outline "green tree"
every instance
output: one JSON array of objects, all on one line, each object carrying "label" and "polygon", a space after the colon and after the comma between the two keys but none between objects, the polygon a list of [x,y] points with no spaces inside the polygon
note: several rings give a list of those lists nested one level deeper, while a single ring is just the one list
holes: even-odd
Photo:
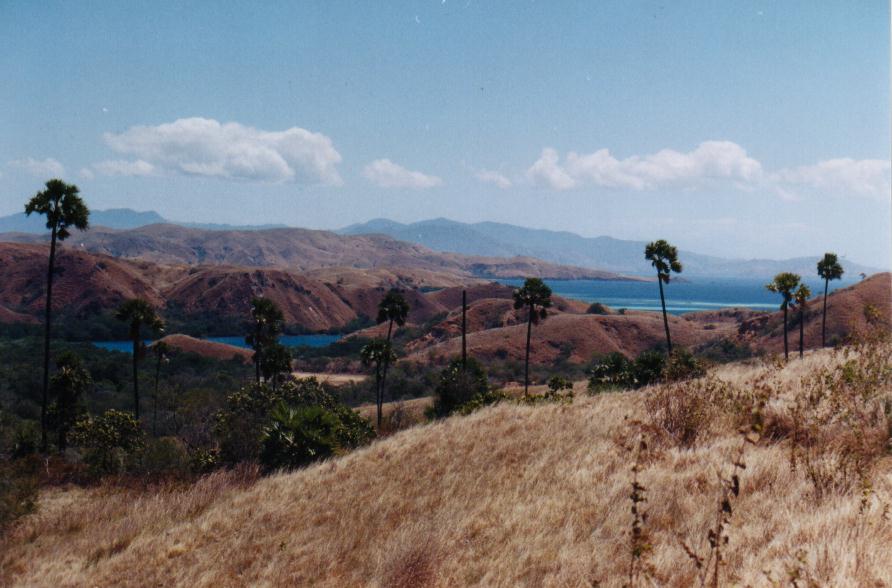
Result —
[{"label": "green tree", "polygon": [[435,398],[432,410],[434,417],[445,417],[471,403],[487,404],[491,390],[486,373],[480,362],[473,358],[467,358],[464,363],[461,358],[455,358],[442,371],[435,389]]},{"label": "green tree", "polygon": [[339,442],[339,431],[341,424],[335,414],[319,405],[292,407],[281,402],[270,413],[270,423],[262,430],[260,460],[268,470],[297,468],[334,455],[341,450]]},{"label": "green tree", "polygon": [[374,339],[363,347],[360,352],[361,361],[364,366],[373,366],[375,371],[375,394],[377,414],[377,427],[380,432],[382,422],[383,400],[383,387],[382,383],[385,366],[391,362],[396,360],[396,356],[389,341],[381,339]]},{"label": "green tree", "polygon": [[163,341],[156,341],[150,346],[155,360],[155,371],[154,384],[153,403],[152,426],[152,435],[157,437],[157,412],[161,367],[163,363],[169,363],[170,359],[171,349],[169,345]]},{"label": "green tree", "polygon": [[118,473],[124,470],[130,458],[140,453],[145,447],[144,433],[137,419],[129,413],[111,409],[97,417],[84,419],[76,423],[73,436],[77,444],[86,449],[85,461],[90,465],[96,473]]},{"label": "green tree", "polygon": [[87,230],[89,223],[89,209],[79,195],[78,186],[68,184],[58,179],[51,179],[45,183],[46,189],[33,196],[25,207],[25,213],[29,216],[33,213],[46,215],[46,226],[50,231],[50,245],[45,304],[42,394],[41,415],[41,447],[44,452],[47,447],[47,426],[46,419],[48,399],[51,327],[52,292],[57,242],[64,241],[70,234],[69,229],[73,227],[80,230]]},{"label": "green tree", "polygon": [[769,291],[781,294],[783,298],[780,308],[783,312],[783,326],[784,348],[785,359],[788,359],[789,352],[788,347],[788,335],[787,331],[788,319],[788,308],[793,299],[795,291],[800,282],[800,276],[789,272],[783,272],[776,275],[771,283],[767,284],[766,287]]},{"label": "green tree", "polygon": [[280,308],[271,300],[261,297],[256,297],[251,299],[251,333],[245,337],[245,341],[254,351],[253,359],[255,367],[255,381],[259,385],[263,371],[264,355],[267,349],[277,343],[279,335],[283,332],[284,316]]},{"label": "green tree", "polygon": [[132,342],[132,365],[134,400],[134,414],[136,421],[140,420],[140,404],[138,380],[138,364],[144,355],[145,347],[143,340],[142,328],[146,327],[158,336],[164,329],[164,323],[150,303],[144,299],[136,298],[123,302],[116,311],[115,316],[118,320],[128,323],[128,335]]},{"label": "green tree", "polygon": [[824,279],[825,285],[824,291],[821,336],[822,347],[826,347],[826,316],[829,281],[834,280],[841,279],[844,273],[844,269],[839,262],[836,254],[831,252],[827,252],[822,259],[817,262],[817,272],[820,277]]},{"label": "green tree", "polygon": [[798,287],[794,294],[795,303],[799,311],[799,355],[801,359],[804,354],[804,335],[805,309],[808,301],[812,294],[810,288],[802,282]]},{"label": "green tree", "polygon": [[[380,302],[378,306],[378,312],[376,321],[379,325],[387,321],[388,325],[386,340],[389,346],[392,344],[392,335],[394,323],[399,327],[405,324],[409,310],[409,304],[398,290],[391,289]],[[380,382],[380,390],[381,402],[383,402],[389,365],[396,359],[387,356],[383,366],[383,370]]]},{"label": "green tree", "polygon": [[645,257],[657,271],[663,319],[667,343],[667,350],[670,355],[672,351],[672,345],[665,301],[663,284],[669,284],[671,273],[681,273],[683,268],[678,258],[678,253],[676,248],[664,240],[658,240],[645,245]]},{"label": "green tree", "polygon": [[514,290],[513,295],[515,310],[527,309],[527,328],[525,358],[524,395],[528,394],[529,378],[529,362],[532,326],[547,317],[547,310],[551,305],[551,290],[540,278],[528,278],[522,287]]},{"label": "green tree", "polygon": [[58,448],[61,453],[67,448],[68,434],[76,423],[79,411],[79,401],[92,385],[92,379],[89,372],[83,365],[79,357],[71,352],[65,352],[56,361],[57,372],[51,377],[50,388],[56,398],[55,407],[55,424],[58,435]]},{"label": "green tree", "polygon": [[292,355],[290,349],[277,341],[266,347],[264,352],[262,370],[264,380],[272,382],[273,388],[277,388],[281,381],[282,374],[291,374],[291,369]]}]

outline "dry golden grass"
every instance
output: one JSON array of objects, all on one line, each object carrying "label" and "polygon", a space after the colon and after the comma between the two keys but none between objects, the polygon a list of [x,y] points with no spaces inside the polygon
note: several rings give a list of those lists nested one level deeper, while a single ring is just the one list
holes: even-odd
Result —
[{"label": "dry golden grass", "polygon": [[[145,493],[105,489],[50,491],[42,496],[38,513],[25,519],[0,546],[0,584],[15,586],[445,586],[619,586],[625,584],[630,557],[631,459],[621,445],[636,440],[634,420],[648,421],[643,401],[657,390],[586,397],[578,384],[574,404],[498,405],[473,414],[406,430],[346,456],[298,472],[275,475],[247,485],[229,474],[217,473],[187,489]],[[813,486],[801,467],[791,471],[789,441],[763,441],[746,449],[741,488],[727,532],[721,585],[789,585],[795,576],[799,586],[892,586],[892,467],[888,456],[871,466],[872,492],[840,491],[816,501]],[[719,472],[729,472],[731,459],[741,445],[740,437],[721,415],[690,449],[663,442],[643,458],[639,480],[646,490],[647,569],[640,585],[696,586],[696,571],[681,542],[705,554],[707,533],[714,523],[720,492]],[[805,375],[843,358],[820,351],[775,372],[764,367],[737,365],[719,369],[713,376],[747,390],[768,381],[786,391],[770,405],[790,403]]]}]

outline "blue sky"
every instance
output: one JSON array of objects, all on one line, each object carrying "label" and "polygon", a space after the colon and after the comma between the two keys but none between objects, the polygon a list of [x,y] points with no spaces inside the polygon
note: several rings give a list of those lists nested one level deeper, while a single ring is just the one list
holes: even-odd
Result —
[{"label": "blue sky", "polygon": [[0,215],[15,212],[52,175],[77,183],[91,207],[153,209],[171,219],[231,223],[277,223],[331,229],[377,217],[408,221],[441,216],[466,221],[493,220],[580,233],[640,239],[666,238],[687,249],[730,256],[779,258],[834,250],[862,263],[890,266],[890,210],[889,3],[884,1],[560,2],[436,0],[420,2],[307,2],[265,6],[252,2],[163,3],[6,1],[0,9]]}]

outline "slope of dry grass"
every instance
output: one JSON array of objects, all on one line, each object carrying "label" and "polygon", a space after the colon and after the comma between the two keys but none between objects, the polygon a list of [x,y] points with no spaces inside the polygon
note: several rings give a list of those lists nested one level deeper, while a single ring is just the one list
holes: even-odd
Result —
[{"label": "slope of dry grass", "polygon": [[[888,371],[888,354],[879,359],[819,351],[784,368],[738,365],[724,367],[690,390],[713,394],[701,409],[697,440],[688,448],[672,441],[666,419],[658,418],[669,387],[587,397],[578,383],[575,403],[530,406],[503,404],[476,413],[406,430],[351,454],[301,471],[262,478],[255,482],[234,474],[216,473],[189,488],[147,492],[106,489],[53,490],[42,495],[39,512],[25,519],[0,546],[0,584],[16,586],[303,586],[450,586],[473,585],[530,586],[620,586],[626,582],[630,556],[631,457],[624,448],[643,430],[653,443],[642,459],[641,483],[646,489],[642,585],[688,586],[697,584],[697,571],[682,544],[706,556],[708,530],[714,526],[720,497],[720,475],[727,475],[741,443],[732,406],[746,406],[745,397],[758,396],[770,427],[756,445],[746,445],[739,498],[734,498],[721,570],[721,585],[791,585],[860,586],[892,586],[892,464],[885,448],[860,470],[871,485],[835,486],[818,497],[805,460],[791,468],[793,428],[781,422],[802,395],[816,396],[811,373],[852,359]],[[889,398],[887,389],[869,391],[872,399]],[[877,414],[875,426],[889,426],[889,415]],[[804,459],[817,448],[802,441]],[[819,431],[832,431],[832,417]]]}]

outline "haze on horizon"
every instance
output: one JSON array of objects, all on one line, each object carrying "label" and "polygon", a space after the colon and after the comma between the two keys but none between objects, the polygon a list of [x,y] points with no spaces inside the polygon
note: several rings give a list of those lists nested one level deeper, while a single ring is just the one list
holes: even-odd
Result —
[{"label": "haze on horizon", "polygon": [[17,212],[47,178],[57,176],[78,184],[91,207],[154,210],[172,220],[232,224],[277,223],[330,230],[380,217],[404,222],[443,217],[465,222],[490,221],[628,239],[667,238],[683,249],[730,257],[789,258],[832,250],[862,264],[892,266],[890,184],[889,2],[677,2],[581,2],[555,9],[549,2],[433,1],[361,6],[340,2],[258,8],[253,4],[112,3],[91,9],[63,3],[5,3],[0,9],[0,216]]}]

